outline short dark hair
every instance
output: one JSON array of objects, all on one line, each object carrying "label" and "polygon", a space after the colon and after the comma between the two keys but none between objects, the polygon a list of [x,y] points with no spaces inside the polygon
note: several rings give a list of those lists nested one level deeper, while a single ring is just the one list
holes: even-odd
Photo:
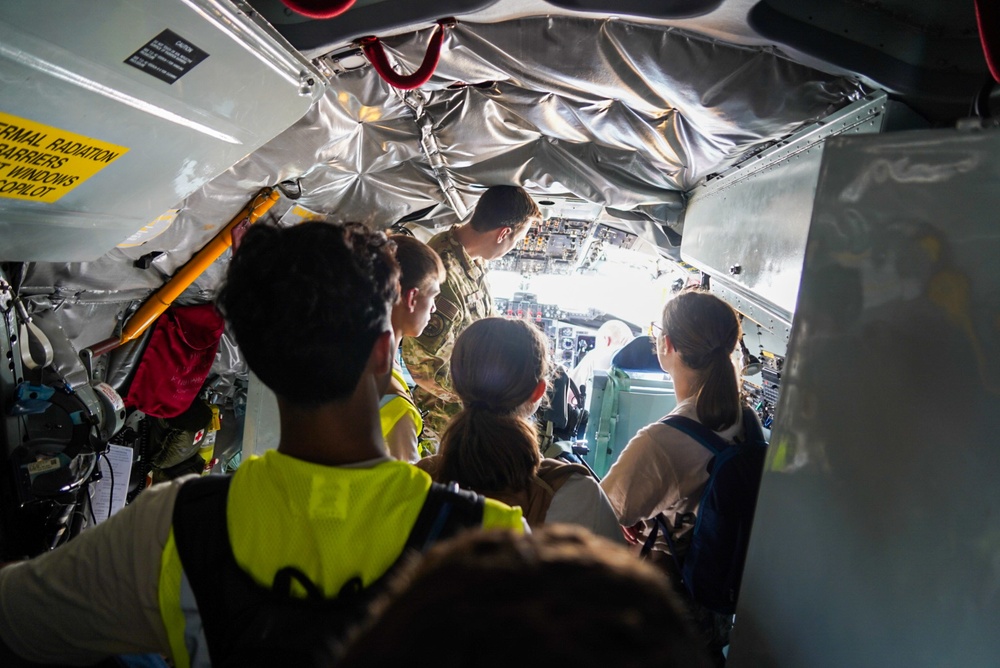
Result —
[{"label": "short dark hair", "polygon": [[479,199],[469,224],[477,232],[487,232],[507,227],[517,230],[534,219],[541,219],[541,214],[536,204],[525,190],[518,186],[503,185],[489,187]]},{"label": "short dark hair", "polygon": [[259,224],[248,230],[228,267],[227,278],[216,300],[251,370],[278,396],[295,405],[313,407],[348,397],[355,389],[377,338],[390,328],[390,311],[398,296],[399,268],[394,256],[394,244],[385,235],[356,224],[309,222],[288,229]]},{"label": "short dark hair", "polygon": [[[440,668],[498,668],[517,665],[573,666],[579,668],[627,667],[702,668],[709,664],[685,617],[684,609],[664,574],[619,546],[576,525],[545,525],[527,535],[501,531],[474,531],[430,549],[423,560],[400,572],[391,584],[389,596],[374,605],[377,616],[367,631],[355,639],[340,667],[392,668],[402,663],[431,664]],[[429,631],[423,621],[433,621],[434,630]]]},{"label": "short dark hair", "polygon": [[396,244],[395,256],[400,268],[400,285],[404,293],[414,288],[419,288],[425,285],[429,278],[435,278],[439,281],[444,281],[446,277],[445,267],[436,251],[426,244],[411,236],[403,234],[398,234],[389,237]]}]

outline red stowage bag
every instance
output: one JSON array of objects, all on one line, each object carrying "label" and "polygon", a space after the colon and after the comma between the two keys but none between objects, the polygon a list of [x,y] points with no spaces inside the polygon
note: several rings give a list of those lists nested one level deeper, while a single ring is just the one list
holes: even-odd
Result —
[{"label": "red stowage bag", "polygon": [[153,417],[170,418],[179,415],[190,407],[203,385],[212,366],[224,327],[224,320],[212,303],[189,306],[173,306],[158,318],[125,399],[125,404]]}]

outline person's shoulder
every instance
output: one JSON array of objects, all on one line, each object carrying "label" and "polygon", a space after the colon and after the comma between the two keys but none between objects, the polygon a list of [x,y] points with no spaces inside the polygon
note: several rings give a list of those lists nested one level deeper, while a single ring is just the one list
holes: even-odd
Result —
[{"label": "person's shoulder", "polygon": [[177,499],[183,486],[188,483],[201,478],[201,474],[192,474],[153,485],[144,490],[124,509],[137,516],[144,518],[136,521],[138,526],[151,521],[153,516],[172,516]]},{"label": "person's shoulder", "polygon": [[440,350],[449,337],[449,333],[458,319],[458,313],[453,309],[446,308],[432,313],[422,333],[414,339],[429,353],[433,354]]},{"label": "person's shoulder", "polygon": [[516,506],[512,507],[499,501],[486,497],[484,501],[482,528],[489,529],[523,531],[524,526],[522,509]]},{"label": "person's shoulder", "polygon": [[449,228],[433,236],[427,241],[427,245],[437,252],[441,256],[443,261],[445,259],[444,255],[453,255],[456,249],[457,240],[453,233],[454,228]]},{"label": "person's shoulder", "polygon": [[436,310],[431,315],[426,326],[419,336],[414,338],[426,349],[433,351],[439,350],[441,346],[449,337],[452,331],[464,318],[462,292],[458,287],[458,282],[449,282],[441,284],[441,292],[436,299],[435,306]]},{"label": "person's shoulder", "polygon": [[660,443],[670,443],[689,438],[681,431],[671,426],[660,421],[658,421],[641,428],[637,433],[633,440],[647,441],[653,444]]},{"label": "person's shoulder", "polygon": [[573,470],[567,477],[566,481],[562,487],[556,491],[557,496],[561,492],[572,495],[603,496],[604,494],[598,481],[586,471]]}]

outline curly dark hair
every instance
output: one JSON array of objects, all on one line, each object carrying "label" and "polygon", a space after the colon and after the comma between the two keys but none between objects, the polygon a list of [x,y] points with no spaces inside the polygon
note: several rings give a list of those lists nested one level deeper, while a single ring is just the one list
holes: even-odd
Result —
[{"label": "curly dark hair", "polygon": [[517,665],[644,668],[705,668],[709,665],[679,599],[664,575],[648,563],[639,560],[625,549],[576,525],[545,525],[529,535],[498,531],[471,531],[431,549],[422,561],[414,561],[395,575],[387,595],[373,604],[375,618],[356,636],[339,667],[389,668],[409,663],[447,668],[504,668]]},{"label": "curly dark hair", "polygon": [[251,370],[277,395],[295,406],[312,407],[346,398],[355,390],[377,337],[390,329],[389,314],[399,292],[399,268],[394,256],[394,244],[382,232],[372,231],[361,225],[312,222],[288,228],[258,225],[249,229],[229,265],[226,281],[216,300]]}]

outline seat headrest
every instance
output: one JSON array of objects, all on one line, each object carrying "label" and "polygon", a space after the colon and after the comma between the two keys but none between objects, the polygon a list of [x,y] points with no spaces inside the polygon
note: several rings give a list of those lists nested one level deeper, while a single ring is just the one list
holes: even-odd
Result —
[{"label": "seat headrest", "polygon": [[612,367],[626,371],[641,371],[662,372],[652,341],[647,336],[638,336],[619,350],[612,358]]}]

